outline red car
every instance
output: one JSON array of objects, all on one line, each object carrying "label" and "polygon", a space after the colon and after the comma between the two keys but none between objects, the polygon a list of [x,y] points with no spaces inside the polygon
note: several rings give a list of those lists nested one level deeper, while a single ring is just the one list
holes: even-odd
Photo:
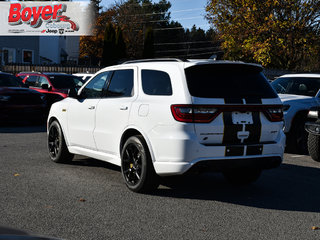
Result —
[{"label": "red car", "polygon": [[29,72],[22,72],[16,75],[21,78],[23,83],[30,88],[42,93],[46,95],[46,97],[49,107],[53,103],[61,100],[67,97],[68,90],[72,88],[79,88],[84,84],[81,78],[73,75],[61,73],[51,73]]}]

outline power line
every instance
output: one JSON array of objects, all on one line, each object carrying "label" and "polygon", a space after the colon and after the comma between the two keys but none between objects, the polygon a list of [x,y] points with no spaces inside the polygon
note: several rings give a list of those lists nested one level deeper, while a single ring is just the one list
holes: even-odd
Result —
[{"label": "power line", "polygon": [[125,15],[128,16],[142,16],[157,15],[171,13],[189,12],[195,12],[193,11],[203,10],[203,8],[197,8],[193,9],[192,8],[188,9],[180,10],[173,11],[169,11],[169,10],[166,12],[157,12],[149,13],[139,14],[135,14]]},{"label": "power line", "polygon": [[165,45],[171,45],[186,44],[201,43],[212,43],[212,41],[193,41],[189,42],[185,42],[171,43],[155,43],[154,45],[158,46]]},{"label": "power line", "polygon": [[[170,28],[159,28],[153,29],[154,31],[169,30],[185,29],[187,29],[187,27],[186,27],[174,27]],[[196,27],[205,26],[211,25],[209,24],[202,24],[200,25],[196,25]]]},{"label": "power line", "polygon": [[184,29],[184,27],[173,27],[171,28],[160,28],[152,29],[155,31],[170,30]]},{"label": "power line", "polygon": [[[182,18],[178,18],[170,21],[186,20],[197,19],[202,18],[201,16],[197,16],[197,17]],[[169,22],[169,20],[151,20],[153,21],[149,21],[135,22],[137,23],[152,22]]]},{"label": "power line", "polygon": [[191,48],[187,49],[189,48],[174,50],[170,50],[156,51],[156,53],[165,53],[180,52],[189,51],[193,51],[197,50],[200,51],[214,49],[218,49],[218,47],[208,47],[206,48]]},{"label": "power line", "polygon": [[175,55],[166,56],[162,56],[163,58],[178,57],[190,57],[195,56],[208,55],[216,53],[217,52],[206,52],[204,53],[199,53],[191,54]]}]

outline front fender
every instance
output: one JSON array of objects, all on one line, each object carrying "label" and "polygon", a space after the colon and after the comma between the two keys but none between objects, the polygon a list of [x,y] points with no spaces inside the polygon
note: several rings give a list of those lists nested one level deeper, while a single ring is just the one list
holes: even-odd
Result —
[{"label": "front fender", "polygon": [[48,133],[49,124],[55,119],[58,121],[62,129],[66,144],[69,146],[68,135],[68,120],[67,122],[68,114],[68,109],[70,102],[66,99],[62,100],[53,104],[52,105],[49,112],[47,123],[47,131]]}]

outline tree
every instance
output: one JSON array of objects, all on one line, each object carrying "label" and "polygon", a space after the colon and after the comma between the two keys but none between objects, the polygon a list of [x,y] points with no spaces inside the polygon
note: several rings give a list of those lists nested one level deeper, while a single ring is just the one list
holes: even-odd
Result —
[{"label": "tree", "polygon": [[153,32],[152,28],[148,28],[146,31],[144,43],[143,56],[143,58],[153,58],[154,56],[154,39]]},{"label": "tree", "polygon": [[130,0],[126,1],[117,2],[114,7],[115,13],[113,20],[115,24],[123,29],[124,38],[127,43],[127,51],[128,55],[132,58],[141,58],[143,53],[143,44],[144,40],[145,32],[148,27],[152,27],[154,29],[162,28],[168,26],[168,22],[170,19],[170,14],[167,10],[172,6],[169,2],[165,0],[161,0],[157,3],[154,3],[150,0]]},{"label": "tree", "polygon": [[127,55],[126,54],[126,44],[124,40],[123,33],[122,29],[119,27],[117,27],[116,32],[116,45],[117,55],[117,59],[120,60],[125,59]]},{"label": "tree", "polygon": [[99,14],[99,15],[96,19],[92,27],[93,29],[93,35],[91,36],[84,36],[80,37],[80,59],[85,60],[85,59],[89,59],[89,61],[84,61],[88,64],[99,65],[100,61],[102,58],[105,31],[107,23],[112,21],[113,15],[114,17],[115,12],[114,8],[109,8],[109,9]]},{"label": "tree", "polygon": [[[206,58],[211,56],[215,50],[216,46],[216,42],[212,43],[213,36],[214,30],[207,34],[202,29],[194,27],[191,34],[190,30],[185,30],[182,25],[178,22],[170,20],[170,14],[169,10],[171,6],[170,2],[166,0],[160,0],[157,4],[150,0],[121,0],[113,6],[105,11],[99,12],[94,29],[94,36],[81,37],[80,44],[80,58],[87,59],[91,61],[81,61],[91,64],[98,64],[103,57],[107,61],[107,50],[102,58],[103,53],[106,25],[112,23],[116,33],[116,47],[118,55],[115,59],[118,62],[126,58],[131,59],[138,59],[144,57],[170,57],[193,58]],[[153,40],[151,42],[151,36],[153,36]],[[103,64],[111,64],[105,62]],[[153,41],[153,46],[150,45]]]},{"label": "tree", "polygon": [[104,42],[102,58],[102,63],[104,66],[108,66],[116,63],[117,58],[116,39],[116,32],[112,24],[113,23],[108,23],[105,30]]},{"label": "tree", "polygon": [[225,57],[232,60],[237,60],[254,61],[260,63],[265,66],[287,69],[301,69],[308,70],[318,67],[319,46],[319,26],[320,2],[315,0],[268,0],[264,1],[256,0],[209,0],[206,7],[207,14],[207,18],[214,26],[220,35],[222,41],[222,47],[225,52]]}]

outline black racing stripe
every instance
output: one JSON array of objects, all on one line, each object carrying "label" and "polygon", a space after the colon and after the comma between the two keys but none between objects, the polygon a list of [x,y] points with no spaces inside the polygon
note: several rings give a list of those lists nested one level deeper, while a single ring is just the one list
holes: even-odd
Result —
[{"label": "black racing stripe", "polygon": [[246,104],[262,104],[262,99],[261,98],[247,97],[249,98],[245,98]]},{"label": "black racing stripe", "polygon": [[241,143],[241,141],[238,137],[237,133],[240,131],[242,131],[242,125],[240,124],[233,124],[232,119],[232,112],[223,112],[224,129],[223,142],[221,142],[225,145],[230,144],[234,144]]},{"label": "black racing stripe", "polygon": [[249,132],[249,137],[243,141],[245,142],[243,143],[258,143],[260,142],[261,132],[261,127],[260,112],[252,112],[252,114],[253,124],[248,124],[245,126],[245,130]]},{"label": "black racing stripe", "polygon": [[224,99],[225,103],[226,104],[243,104],[243,102],[242,98],[226,98]]},{"label": "black racing stripe", "polygon": [[247,155],[261,155],[263,151],[263,145],[254,145],[252,146],[247,146],[246,156]]},{"label": "black racing stripe", "polygon": [[225,156],[243,156],[244,154],[244,146],[227,146],[226,145]]}]

